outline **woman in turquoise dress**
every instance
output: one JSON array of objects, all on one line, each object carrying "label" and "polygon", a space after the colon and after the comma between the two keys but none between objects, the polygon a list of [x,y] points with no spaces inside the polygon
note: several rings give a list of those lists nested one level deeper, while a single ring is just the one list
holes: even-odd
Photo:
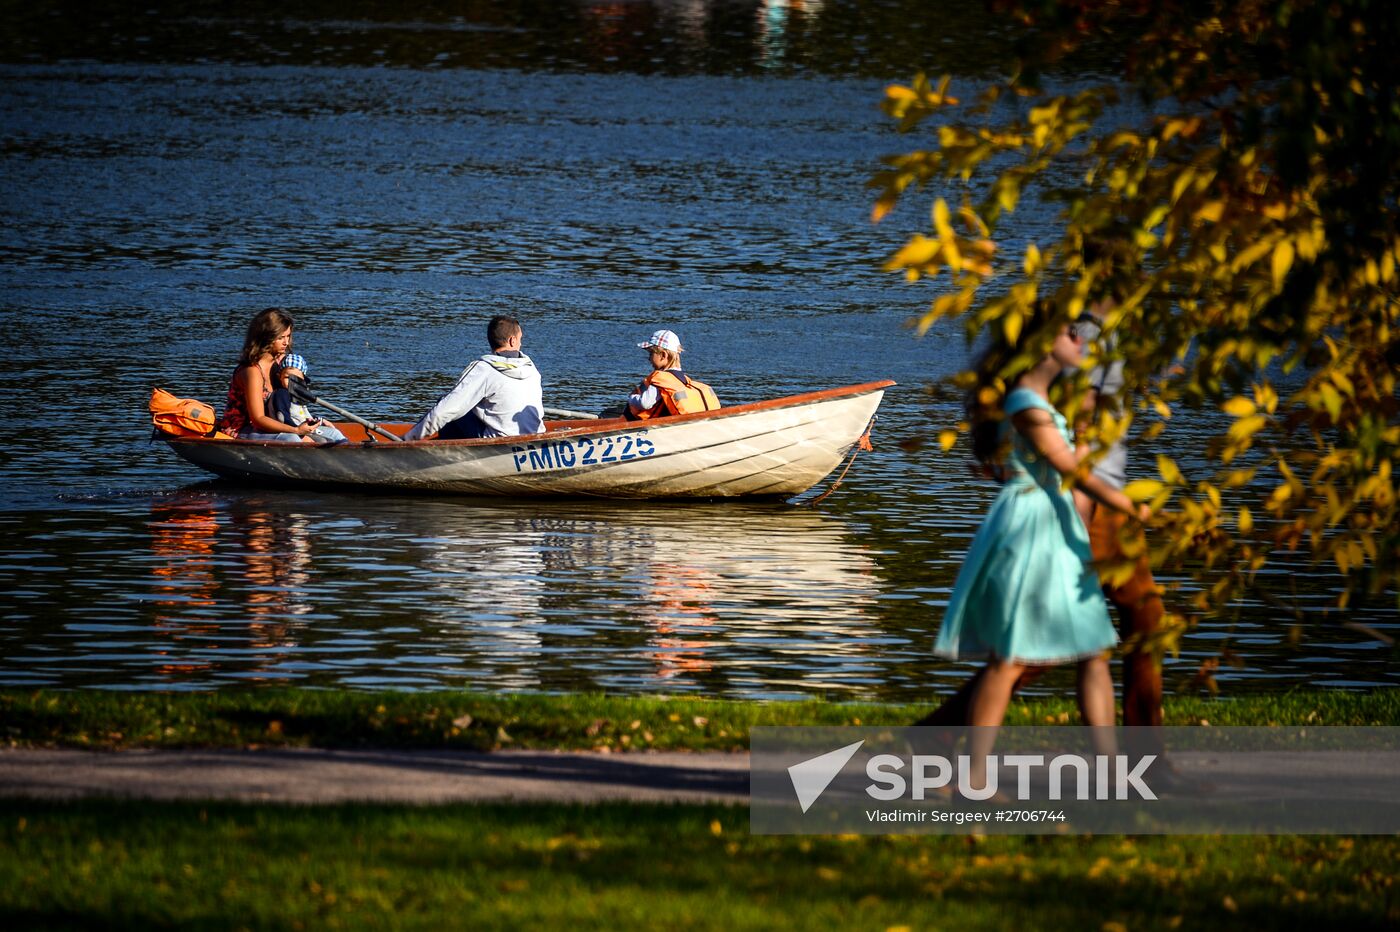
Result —
[{"label": "woman in turquoise dress", "polygon": [[[1016,683],[1026,667],[1078,663],[1078,705],[1085,725],[1114,725],[1116,714],[1107,650],[1118,642],[1091,558],[1088,535],[1064,481],[1075,474],[1079,459],[1064,417],[1049,402],[1049,387],[1064,369],[1080,366],[1083,340],[1072,325],[1059,327],[1048,354],[1010,380],[999,423],[985,412],[973,434],[991,428],[995,441],[976,451],[985,460],[1001,450],[1008,450],[998,466],[1005,483],[972,543],[956,581],[934,651],[947,658],[986,657],[989,663],[971,697],[968,725],[1000,725]],[[1151,513],[1091,474],[1074,477],[1073,484],[1101,503],[1145,521]],[[1018,346],[1001,346],[986,356],[978,367],[988,385],[1035,335],[1032,331]]]}]

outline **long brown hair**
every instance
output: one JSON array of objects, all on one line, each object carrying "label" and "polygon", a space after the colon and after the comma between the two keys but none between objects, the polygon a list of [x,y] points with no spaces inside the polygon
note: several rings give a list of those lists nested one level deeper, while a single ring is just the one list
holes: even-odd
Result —
[{"label": "long brown hair", "polygon": [[283,331],[294,327],[294,321],[291,315],[279,308],[271,307],[257,313],[248,326],[245,341],[239,361],[240,365],[253,365],[265,354],[271,353],[272,344]]},{"label": "long brown hair", "polygon": [[995,469],[1004,454],[1000,425],[1004,418],[1003,405],[1005,396],[1019,378],[1034,367],[1052,347],[1054,335],[1062,324],[1053,302],[1043,299],[1036,301],[1015,340],[1007,340],[1002,329],[997,327],[991,343],[979,354],[973,368],[975,378],[968,391],[965,401],[966,416],[971,428],[971,437],[974,456],[986,466]]}]

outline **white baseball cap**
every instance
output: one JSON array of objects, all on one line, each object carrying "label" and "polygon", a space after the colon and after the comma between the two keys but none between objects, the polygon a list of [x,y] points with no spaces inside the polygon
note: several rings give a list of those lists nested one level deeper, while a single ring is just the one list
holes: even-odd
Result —
[{"label": "white baseball cap", "polygon": [[654,332],[646,342],[636,344],[641,348],[656,348],[677,353],[682,352],[681,342],[678,336],[674,331],[667,329],[661,329]]}]

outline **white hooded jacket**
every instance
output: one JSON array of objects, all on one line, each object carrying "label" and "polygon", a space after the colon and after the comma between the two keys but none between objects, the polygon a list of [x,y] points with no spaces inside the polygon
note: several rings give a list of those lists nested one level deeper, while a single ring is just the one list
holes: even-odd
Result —
[{"label": "white hooded jacket", "polygon": [[513,353],[509,356],[487,354],[469,364],[459,377],[455,385],[404,436],[404,440],[419,440],[436,433],[449,423],[473,411],[486,424],[487,436],[514,436],[538,433],[543,430],[543,406],[540,374],[528,356]]}]

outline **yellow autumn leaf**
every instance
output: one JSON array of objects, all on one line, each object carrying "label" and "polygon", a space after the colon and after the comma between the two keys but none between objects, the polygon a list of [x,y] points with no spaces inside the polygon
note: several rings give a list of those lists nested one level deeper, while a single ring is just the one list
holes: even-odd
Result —
[{"label": "yellow autumn leaf", "polygon": [[1206,221],[1214,223],[1218,223],[1223,215],[1224,204],[1222,201],[1216,200],[1207,203],[1198,208],[1194,215],[1194,219],[1198,221]]},{"label": "yellow autumn leaf", "polygon": [[958,215],[971,230],[976,233],[985,238],[990,236],[990,231],[986,224],[978,214],[968,206],[964,205],[959,208]]},{"label": "yellow autumn leaf", "polygon": [[1275,291],[1281,290],[1286,276],[1293,262],[1295,253],[1293,243],[1288,240],[1282,240],[1274,250],[1271,262],[1273,285]]},{"label": "yellow autumn leaf", "polygon": [[1276,411],[1278,400],[1278,395],[1271,385],[1267,383],[1254,386],[1254,397],[1256,404],[1270,414]]},{"label": "yellow autumn leaf", "polygon": [[944,199],[937,198],[932,209],[932,221],[936,231],[942,240],[952,240],[955,236],[950,223],[950,212]]},{"label": "yellow autumn leaf", "polygon": [[1151,499],[1165,489],[1164,483],[1158,480],[1148,479],[1141,479],[1128,483],[1123,492],[1132,501],[1139,502]]},{"label": "yellow autumn leaf", "polygon": [[1176,463],[1169,457],[1159,454],[1157,458],[1159,473],[1165,482],[1176,485],[1185,485],[1185,480]]},{"label": "yellow autumn leaf", "polygon": [[1269,241],[1258,241],[1240,251],[1230,262],[1230,271],[1237,272],[1250,267],[1270,251]]},{"label": "yellow autumn leaf", "polygon": [[1102,564],[1097,566],[1098,573],[1101,583],[1113,587],[1119,587],[1125,584],[1136,575],[1137,569],[1136,561],[1122,560]]},{"label": "yellow autumn leaf", "polygon": [[1154,515],[1160,513],[1170,500],[1174,491],[1169,487],[1164,487],[1161,492],[1154,496],[1147,503],[1151,511]]},{"label": "yellow autumn leaf", "polygon": [[1254,479],[1256,470],[1252,469],[1242,469],[1232,470],[1225,474],[1225,477],[1222,483],[1225,488],[1236,488],[1246,485]]},{"label": "yellow autumn leaf", "polygon": [[1255,402],[1243,396],[1236,396],[1225,402],[1221,407],[1224,412],[1238,418],[1245,417],[1255,414],[1257,410]]},{"label": "yellow autumn leaf", "polygon": [[1243,534],[1249,534],[1253,528],[1253,520],[1251,510],[1246,506],[1241,506],[1239,512],[1237,524],[1239,532]]},{"label": "yellow autumn leaf", "polygon": [[944,75],[941,79],[935,96],[936,102],[950,106],[956,105],[960,100],[947,94],[951,79],[951,75]]},{"label": "yellow autumn leaf", "polygon": [[1013,312],[1006,315],[1002,321],[1002,327],[1005,338],[1008,344],[1015,345],[1021,332],[1023,323],[1023,319],[1021,315]]},{"label": "yellow autumn leaf", "polygon": [[963,262],[961,252],[956,243],[956,237],[951,235],[942,241],[942,259],[951,270],[957,271],[962,268]]},{"label": "yellow autumn leaf", "polygon": [[1213,507],[1218,511],[1221,507],[1221,497],[1217,487],[1209,483],[1201,483],[1199,489],[1207,496]]},{"label": "yellow autumn leaf", "polygon": [[1331,418],[1335,422],[1340,420],[1340,416],[1342,401],[1341,394],[1331,385],[1325,383],[1319,386],[1318,391],[1322,399],[1323,403]]},{"label": "yellow autumn leaf", "polygon": [[1026,275],[1033,276],[1040,270],[1042,263],[1041,254],[1036,244],[1032,243],[1027,246],[1025,258],[1023,265]]},{"label": "yellow autumn leaf", "polygon": [[895,271],[903,268],[922,266],[936,259],[941,249],[941,245],[938,240],[925,237],[921,235],[914,235],[909,242],[887,261],[884,267],[884,271]]},{"label": "yellow autumn leaf", "polygon": [[943,451],[947,452],[956,444],[957,436],[957,432],[952,430],[944,430],[939,433],[938,440]]},{"label": "yellow autumn leaf", "polygon": [[1019,198],[1019,186],[1010,182],[997,185],[996,192],[997,202],[1000,208],[1008,212],[1014,211]]},{"label": "yellow autumn leaf", "polygon": [[1256,414],[1244,417],[1232,424],[1227,433],[1228,438],[1232,441],[1238,442],[1248,439],[1265,425],[1267,417]]}]

